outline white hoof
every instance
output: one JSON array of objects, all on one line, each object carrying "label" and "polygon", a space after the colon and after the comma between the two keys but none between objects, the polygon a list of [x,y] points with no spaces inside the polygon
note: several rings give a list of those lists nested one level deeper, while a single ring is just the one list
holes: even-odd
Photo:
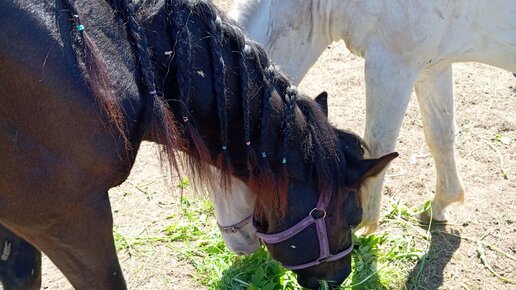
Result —
[{"label": "white hoof", "polygon": [[364,221],[364,219],[361,224],[358,226],[357,235],[369,235],[375,232],[378,228],[378,221],[377,219],[375,220],[368,220]]}]

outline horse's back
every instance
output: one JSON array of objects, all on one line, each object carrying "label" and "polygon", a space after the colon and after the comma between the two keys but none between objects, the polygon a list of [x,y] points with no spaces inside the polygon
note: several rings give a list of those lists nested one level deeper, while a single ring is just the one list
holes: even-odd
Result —
[{"label": "horse's back", "polygon": [[485,1],[480,0],[476,1],[454,1],[455,10],[450,16],[450,24],[440,44],[441,55],[450,57],[451,62],[480,62],[506,69],[510,71],[516,71],[516,2],[509,0],[505,0]]},{"label": "horse's back", "polygon": [[[516,14],[516,2],[508,0],[502,0],[488,1],[476,0],[474,1],[414,1],[409,4],[405,1],[391,2],[386,1],[382,10],[378,16],[378,21],[374,26],[370,26],[372,31],[356,37],[365,39],[349,39],[350,43],[366,46],[354,50],[363,51],[375,49],[375,45],[379,44],[391,52],[393,56],[398,57],[407,62],[420,63],[426,66],[431,66],[441,63],[464,62],[468,61],[481,62],[500,67],[512,71],[516,70]],[[361,13],[356,13],[356,17],[360,17]],[[358,18],[356,23],[362,23]]]}]

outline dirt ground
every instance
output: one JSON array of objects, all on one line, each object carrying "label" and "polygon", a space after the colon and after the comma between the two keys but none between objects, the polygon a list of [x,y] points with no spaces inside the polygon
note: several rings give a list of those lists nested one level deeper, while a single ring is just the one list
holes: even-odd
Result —
[{"label": "dirt ground", "polygon": [[[452,211],[450,225],[442,228],[447,234],[434,235],[430,250],[436,257],[425,264],[424,286],[428,289],[516,289],[514,285],[504,283],[487,269],[478,256],[476,240],[482,240],[511,255],[516,255],[516,116],[514,112],[516,99],[516,78],[509,72],[479,64],[456,64],[454,68],[454,84],[457,122],[459,129],[457,148],[458,163],[466,189],[465,203]],[[147,236],[158,236],[164,225],[176,222],[178,217],[166,219],[179,209],[179,190],[174,186],[167,188],[155,154],[155,146],[146,142],[140,151],[137,162],[128,180],[121,186],[110,191],[113,208],[116,233],[124,237]],[[350,54],[343,43],[339,42],[331,45],[311,70],[300,86],[302,91],[313,97],[324,90],[329,93],[330,120],[337,126],[362,134],[364,129],[365,101],[364,93],[363,60]],[[394,161],[387,174],[384,191],[384,213],[390,202],[400,198],[412,206],[420,205],[434,194],[435,177],[433,160],[425,143],[418,105],[413,97],[406,114],[397,146],[400,157]],[[190,265],[177,259],[173,252],[182,244],[168,245],[158,243],[121,251],[119,255],[129,289],[205,289],[193,277],[194,270]],[[516,263],[495,251],[486,251],[486,260],[495,272],[509,279],[516,279]],[[67,281],[46,258],[43,271],[43,289],[71,289]],[[228,6],[229,0],[220,0],[223,8]],[[500,141],[501,137],[510,138],[507,145]]]}]

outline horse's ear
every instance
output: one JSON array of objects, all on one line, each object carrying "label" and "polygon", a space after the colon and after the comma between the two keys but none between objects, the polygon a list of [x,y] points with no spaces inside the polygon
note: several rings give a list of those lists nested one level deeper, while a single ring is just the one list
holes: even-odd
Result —
[{"label": "horse's ear", "polygon": [[394,159],[400,155],[396,152],[393,152],[376,159],[367,159],[361,160],[356,168],[355,168],[357,176],[359,176],[361,181],[369,177],[375,176],[380,173],[384,169],[385,169],[390,162]]},{"label": "horse's ear", "polygon": [[326,91],[324,91],[318,95],[315,99],[315,102],[320,106],[324,113],[327,118],[328,116],[328,95]]}]

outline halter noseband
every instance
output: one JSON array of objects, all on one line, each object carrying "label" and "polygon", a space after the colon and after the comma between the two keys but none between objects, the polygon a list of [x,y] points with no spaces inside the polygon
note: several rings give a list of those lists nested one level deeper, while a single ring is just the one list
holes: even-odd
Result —
[{"label": "halter noseband", "polygon": [[251,240],[251,236],[241,229],[252,222],[252,215],[250,215],[241,221],[229,226],[221,226],[218,222],[217,224],[221,232],[223,232],[227,234],[231,234],[238,233],[244,238],[246,242],[250,245],[252,244]]},{"label": "halter noseband", "polygon": [[[320,196],[316,207],[310,211],[308,215],[295,225],[281,232],[273,234],[268,234],[260,233],[254,224],[256,233],[262,240],[266,244],[276,244],[287,240],[298,234],[312,224],[315,223],[316,229],[320,250],[320,256],[316,260],[298,265],[283,265],[284,268],[292,270],[296,270],[303,269],[318,265],[324,262],[329,262],[339,260],[352,252],[354,245],[352,238],[351,243],[349,247],[342,251],[336,254],[331,254],[329,250],[329,244],[327,231],[325,223],[326,211],[328,205],[331,197],[329,193],[323,192]],[[314,218],[313,213],[318,210],[324,214],[320,217]]]}]

